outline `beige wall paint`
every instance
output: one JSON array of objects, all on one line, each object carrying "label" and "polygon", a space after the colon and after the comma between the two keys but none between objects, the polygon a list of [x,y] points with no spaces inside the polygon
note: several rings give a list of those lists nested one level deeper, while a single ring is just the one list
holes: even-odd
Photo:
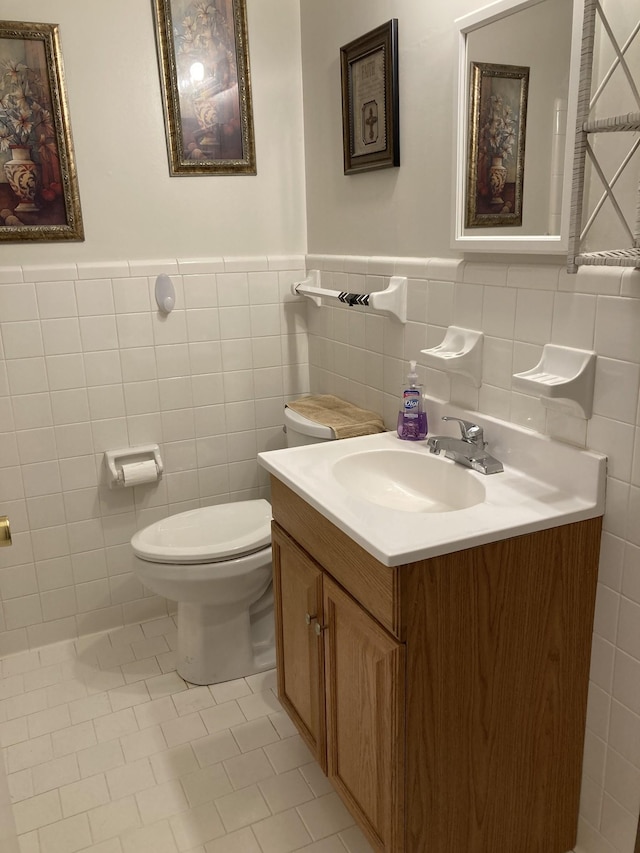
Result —
[{"label": "beige wall paint", "polygon": [[[308,251],[313,252],[382,256],[386,255],[456,257],[460,255],[451,248],[452,167],[454,154],[454,77],[457,46],[456,19],[489,4],[475,0],[451,0],[447,2],[425,2],[421,0],[325,0],[301,0],[302,43],[308,230]],[[394,17],[399,20],[399,63],[401,167],[345,177],[343,170],[340,65],[340,47]],[[626,113],[637,109],[625,76],[617,69],[608,92],[598,104],[598,115]],[[599,249],[627,245],[629,239],[615,217],[607,216],[595,224],[588,248]],[[637,21],[637,9],[632,4],[609,0],[603,3],[622,45]],[[616,188],[616,196],[634,221],[640,150]],[[629,139],[601,139],[596,141],[597,147],[626,152],[630,146]],[[596,60],[606,72],[614,58],[611,46],[603,46]],[[640,69],[638,50],[630,50],[626,56],[637,77]],[[613,174],[620,161],[603,154],[608,174]],[[534,122],[527,127],[527,146],[535,142]],[[593,196],[597,200],[603,191],[597,178],[593,178]],[[536,184],[525,186],[525,196],[540,194]],[[553,53],[555,43],[549,37],[544,48]],[[517,62],[518,52],[508,61]]]},{"label": "beige wall paint", "polygon": [[[453,121],[454,51],[456,47],[455,19],[479,6],[471,0],[431,3],[420,0],[367,0],[346,3],[342,0],[301,0],[302,40],[309,251],[364,255],[447,256],[453,254],[449,249],[451,178],[453,155]],[[343,174],[340,68],[340,47],[393,17],[399,18],[399,63],[401,167],[348,176]]]},{"label": "beige wall paint", "polygon": [[276,3],[248,0],[247,10],[258,176],[169,176],[151,0],[46,0],[3,0],[1,14],[4,20],[59,23],[86,240],[76,244],[2,245],[2,264],[52,264],[70,261],[100,261],[116,257],[130,259],[304,253],[306,237],[304,201],[299,3],[295,0],[280,0]]}]

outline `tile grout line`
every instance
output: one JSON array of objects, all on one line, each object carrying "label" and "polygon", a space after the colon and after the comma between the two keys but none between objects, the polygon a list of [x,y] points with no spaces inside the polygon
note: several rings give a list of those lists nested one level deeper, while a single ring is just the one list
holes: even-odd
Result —
[{"label": "tile grout line", "polygon": [[[185,821],[197,821],[188,831],[197,833],[202,807],[209,803],[208,820],[216,816],[224,836],[246,828],[263,853],[291,852],[283,837],[264,848],[256,831],[276,834],[292,824],[301,827],[311,840],[295,850],[302,850],[323,840],[340,850],[350,850],[337,831],[316,840],[304,817],[304,806],[327,797],[326,789],[313,790],[302,768],[317,767],[286,716],[277,720],[282,711],[275,694],[273,671],[222,685],[198,686],[186,684],[174,670],[127,682],[124,667],[157,660],[156,654],[137,659],[132,645],[140,640],[141,625],[96,634],[92,643],[72,644],[76,657],[69,655],[70,644],[61,644],[58,650],[39,649],[37,669],[30,651],[8,677],[18,679],[12,686],[24,692],[0,699],[0,738],[8,731],[7,724],[16,726],[16,735],[25,739],[6,745],[3,752],[16,769],[10,774],[17,814],[23,826],[30,827],[28,815],[41,803],[54,804],[53,821],[22,832],[25,849],[46,853],[69,853],[51,840],[66,832],[90,832],[91,846],[77,849],[88,852],[112,839],[118,846],[136,833],[149,838],[166,824],[178,851],[184,849],[177,833],[185,831]],[[228,792],[197,804],[184,783],[189,775],[205,777],[218,767]],[[236,803],[248,802],[250,794],[261,804],[261,817],[247,823],[245,817],[230,818]],[[293,771],[311,795],[310,801],[288,804],[286,791]],[[135,823],[108,837],[99,827],[104,815],[112,813]],[[180,755],[191,755],[191,774],[169,766],[170,779],[154,757],[164,755],[167,762]],[[162,792],[173,810],[167,820],[153,820],[154,798]],[[20,696],[46,704],[20,724]],[[59,709],[58,727],[39,735],[34,726],[45,725],[53,709]],[[225,739],[232,754],[222,756],[201,750]],[[268,779],[281,793],[280,807],[268,798]],[[59,777],[46,783],[46,772],[70,773],[70,780]],[[227,796],[232,808],[226,819],[218,804]],[[121,798],[113,788],[118,781],[129,786]],[[173,631],[175,623],[163,617],[156,621]],[[34,755],[34,741],[46,750]],[[23,673],[14,672],[24,664],[31,665]],[[209,847],[214,838],[201,842]]]}]

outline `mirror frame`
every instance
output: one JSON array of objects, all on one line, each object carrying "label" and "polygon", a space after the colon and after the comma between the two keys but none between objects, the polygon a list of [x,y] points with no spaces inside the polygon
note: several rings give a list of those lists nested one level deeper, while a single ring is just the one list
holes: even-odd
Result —
[{"label": "mirror frame", "polygon": [[573,0],[570,67],[567,101],[567,128],[565,150],[560,235],[486,235],[465,233],[465,207],[467,172],[468,139],[469,65],[467,58],[467,36],[475,30],[545,1],[543,0],[498,0],[455,20],[458,35],[455,77],[454,127],[455,139],[453,173],[452,248],[465,252],[481,252],[534,254],[566,254],[568,250],[570,207],[580,60],[584,7],[583,0]]}]

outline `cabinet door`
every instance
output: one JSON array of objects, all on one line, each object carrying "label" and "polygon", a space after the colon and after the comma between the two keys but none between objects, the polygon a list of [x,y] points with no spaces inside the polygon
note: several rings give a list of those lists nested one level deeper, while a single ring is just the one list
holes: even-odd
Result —
[{"label": "cabinet door", "polygon": [[320,766],[326,771],[326,734],[324,692],[324,661],[322,636],[319,628],[322,624],[322,571],[304,551],[274,523],[273,530],[273,560],[278,687],[279,697]]},{"label": "cabinet door", "polygon": [[324,584],[325,648],[326,661],[328,774],[341,796],[377,849],[397,853],[404,852],[404,713],[405,649],[376,622],[341,588],[325,575]]}]

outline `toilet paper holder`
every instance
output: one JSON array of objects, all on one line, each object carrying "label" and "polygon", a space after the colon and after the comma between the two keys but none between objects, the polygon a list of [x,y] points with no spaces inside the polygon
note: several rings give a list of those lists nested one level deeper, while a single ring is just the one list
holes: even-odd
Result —
[{"label": "toilet paper holder", "polygon": [[155,477],[151,476],[144,481],[151,482],[162,477],[164,468],[158,444],[150,444],[104,451],[104,463],[108,473],[108,483],[110,488],[124,487],[128,485],[125,481],[125,473],[122,466],[128,466],[143,462],[154,462],[156,470]]}]

